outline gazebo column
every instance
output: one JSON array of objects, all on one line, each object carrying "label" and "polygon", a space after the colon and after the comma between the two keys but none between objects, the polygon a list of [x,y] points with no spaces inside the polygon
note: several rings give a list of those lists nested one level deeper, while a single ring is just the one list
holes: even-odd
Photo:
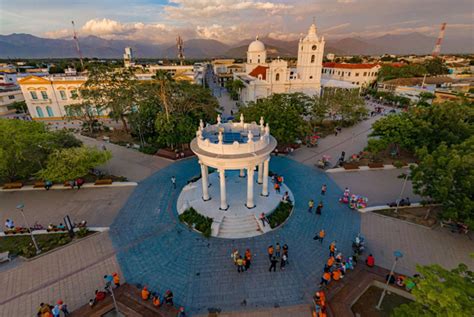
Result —
[{"label": "gazebo column", "polygon": [[208,173],[208,168],[205,164],[201,163],[201,169],[202,189],[202,198],[205,202],[206,201],[210,200],[208,186],[209,188]]},{"label": "gazebo column", "polygon": [[240,169],[239,177],[243,178],[244,176],[245,178],[245,170],[244,169]]},{"label": "gazebo column", "polygon": [[246,207],[250,209],[255,207],[253,194],[254,190],[253,191],[254,181],[254,171],[255,167],[253,166],[247,169],[247,200]]},{"label": "gazebo column", "polygon": [[265,160],[263,164],[263,183],[261,196],[267,196],[269,195],[268,191],[268,187],[269,169],[269,160],[270,160],[269,158]]},{"label": "gazebo column", "polygon": [[229,207],[226,200],[226,192],[225,173],[225,169],[219,169],[220,187],[220,198],[221,202],[220,203],[220,210],[227,210]]},{"label": "gazebo column", "polygon": [[263,162],[261,162],[258,166],[258,178],[257,180],[258,184],[262,184],[263,180]]}]

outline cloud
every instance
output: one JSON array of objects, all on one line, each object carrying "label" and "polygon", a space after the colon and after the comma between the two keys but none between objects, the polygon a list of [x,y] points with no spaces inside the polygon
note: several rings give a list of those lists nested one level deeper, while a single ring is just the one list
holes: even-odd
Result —
[{"label": "cloud", "polygon": [[347,4],[356,2],[356,0],[337,0],[337,3]]},{"label": "cloud", "polygon": [[322,32],[325,33],[330,33],[339,30],[344,29],[351,25],[350,23],[344,23],[342,24],[341,24],[327,28],[323,29]]}]

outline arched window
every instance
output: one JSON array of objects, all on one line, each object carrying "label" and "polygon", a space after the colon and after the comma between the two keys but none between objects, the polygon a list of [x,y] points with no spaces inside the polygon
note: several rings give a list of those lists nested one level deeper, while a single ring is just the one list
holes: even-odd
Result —
[{"label": "arched window", "polygon": [[54,115],[52,108],[49,106],[47,106],[46,109],[49,117],[53,117]]},{"label": "arched window", "polygon": [[258,59],[258,64],[260,64],[260,59]]},{"label": "arched window", "polygon": [[315,61],[315,55],[312,55],[311,58],[311,63],[314,63]]},{"label": "arched window", "polygon": [[36,109],[38,117],[43,118],[44,116],[44,114],[42,110],[38,105],[36,108]]},{"label": "arched window", "polygon": [[277,73],[275,79],[275,81],[279,81],[280,79],[280,75],[281,74]]}]

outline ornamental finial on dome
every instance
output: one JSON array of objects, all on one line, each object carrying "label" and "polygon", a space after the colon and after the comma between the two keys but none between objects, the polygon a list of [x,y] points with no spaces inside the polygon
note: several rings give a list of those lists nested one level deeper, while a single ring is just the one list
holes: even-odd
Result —
[{"label": "ornamental finial on dome", "polygon": [[256,40],[259,40],[259,35],[256,35]]},{"label": "ornamental finial on dome", "polygon": [[241,112],[240,119],[240,123],[243,127],[244,123],[244,116]]},{"label": "ornamental finial on dome", "polygon": [[219,131],[218,138],[218,143],[221,144],[223,143],[223,135],[222,131]]},{"label": "ornamental finial on dome", "polygon": [[264,119],[262,115],[260,118],[260,123],[259,121],[260,125],[260,129],[263,130],[264,128]]},{"label": "ornamental finial on dome", "polygon": [[217,124],[221,124],[221,116],[222,115],[218,114],[217,119]]},{"label": "ornamental finial on dome", "polygon": [[202,119],[200,119],[199,127],[199,131],[200,129],[202,131],[204,127],[204,124]]},{"label": "ornamental finial on dome", "polygon": [[249,143],[253,142],[253,134],[251,130],[249,130],[248,134],[248,138],[247,143]]},{"label": "ornamental finial on dome", "polygon": [[265,127],[265,134],[268,135],[269,135],[270,131],[269,124],[267,123]]}]

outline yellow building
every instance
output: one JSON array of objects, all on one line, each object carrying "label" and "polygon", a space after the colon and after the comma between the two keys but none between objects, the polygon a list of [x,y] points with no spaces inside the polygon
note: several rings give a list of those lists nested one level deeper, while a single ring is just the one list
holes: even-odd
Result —
[{"label": "yellow building", "polygon": [[74,98],[78,95],[79,87],[88,79],[84,76],[50,76],[46,77],[28,76],[17,80],[20,86],[31,116],[35,120],[62,120],[66,115],[65,106],[80,102],[80,100]]}]

